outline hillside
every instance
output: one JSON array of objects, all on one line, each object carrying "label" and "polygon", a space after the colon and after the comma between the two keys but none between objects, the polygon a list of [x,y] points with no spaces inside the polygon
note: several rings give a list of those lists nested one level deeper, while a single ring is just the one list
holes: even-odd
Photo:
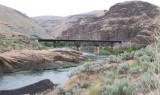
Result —
[{"label": "hillside", "polygon": [[27,38],[33,36],[31,37],[38,36],[42,38],[51,38],[42,27],[41,27],[33,21],[26,15],[18,11],[11,8],[6,7],[2,5],[0,5],[0,36],[15,37],[20,37]]},{"label": "hillside", "polygon": [[87,18],[79,20],[76,24],[69,29],[63,32],[61,38],[64,39],[79,39],[105,40],[118,40],[129,41],[141,44],[147,44],[154,41],[152,33],[153,34],[154,34],[153,31],[158,28],[160,22],[159,17],[160,19],[160,12],[159,7],[146,2],[138,1],[127,1],[129,2],[118,3],[114,5],[106,12],[104,16]]},{"label": "hillside", "polygon": [[33,20],[41,26],[47,30],[45,31],[48,31],[50,35],[51,35],[55,37],[61,37],[62,33],[62,31],[64,31],[70,28],[79,20],[77,19],[83,18],[96,16],[103,15],[104,12],[102,11],[94,11],[86,13],[75,15],[65,17],[55,16],[46,16],[32,17]]},{"label": "hillside", "polygon": [[[160,70],[159,66],[160,42],[156,42],[158,43],[155,45],[150,45],[140,50],[130,52],[126,52],[118,55],[112,55],[104,59],[100,62],[94,63],[96,62],[87,62],[85,63],[77,69],[74,70],[70,76],[70,78],[66,80],[63,84],[58,85],[54,90],[48,92],[46,95],[159,95],[160,89],[159,90],[160,85],[159,74],[160,76],[159,70]],[[44,94],[39,94],[42,95]]]}]

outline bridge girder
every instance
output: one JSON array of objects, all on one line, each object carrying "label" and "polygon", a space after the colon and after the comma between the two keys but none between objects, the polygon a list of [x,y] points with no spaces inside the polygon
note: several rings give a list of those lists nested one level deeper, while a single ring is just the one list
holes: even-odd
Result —
[{"label": "bridge girder", "polygon": [[53,46],[55,47],[58,46],[62,46],[67,44],[67,45],[71,46],[75,46],[79,47],[85,45],[83,46],[88,45],[92,46],[91,45],[98,47],[99,46],[111,46],[111,48],[114,44],[115,43],[122,43],[122,41],[111,41],[97,40],[60,40],[46,39],[39,39],[38,42],[53,42]]}]

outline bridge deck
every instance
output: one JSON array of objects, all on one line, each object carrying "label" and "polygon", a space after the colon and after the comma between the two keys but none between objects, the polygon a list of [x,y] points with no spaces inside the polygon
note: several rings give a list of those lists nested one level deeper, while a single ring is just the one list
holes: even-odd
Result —
[{"label": "bridge deck", "polygon": [[39,39],[38,42],[103,42],[116,43],[122,43],[122,41],[116,40],[118,41],[113,41],[99,40],[61,40],[47,39]]}]

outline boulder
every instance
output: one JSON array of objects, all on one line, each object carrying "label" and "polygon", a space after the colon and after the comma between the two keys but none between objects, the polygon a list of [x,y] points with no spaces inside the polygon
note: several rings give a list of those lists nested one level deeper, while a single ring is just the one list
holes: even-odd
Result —
[{"label": "boulder", "polygon": [[45,79],[43,80],[42,80],[38,82],[24,87],[16,89],[10,90],[2,90],[0,91],[0,95],[18,95],[27,94],[36,95],[34,94],[39,93],[47,90],[52,89],[56,86],[58,85],[52,83],[49,79]]}]

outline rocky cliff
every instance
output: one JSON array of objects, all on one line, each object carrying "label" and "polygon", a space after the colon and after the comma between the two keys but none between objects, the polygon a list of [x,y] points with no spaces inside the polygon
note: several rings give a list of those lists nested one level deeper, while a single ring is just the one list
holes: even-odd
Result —
[{"label": "rocky cliff", "polygon": [[102,15],[103,15],[104,11],[92,11],[92,12],[81,14],[74,15],[65,17],[55,16],[45,16],[33,17],[32,19],[41,26],[47,30],[45,31],[48,31],[50,35],[54,36],[55,37],[61,37],[62,33],[62,31],[64,31],[72,27],[78,20],[78,19],[82,18],[91,17]]},{"label": "rocky cliff", "polygon": [[106,12],[104,16],[87,18],[86,19],[82,19],[76,23],[73,27],[65,31],[63,31],[61,39],[73,39],[100,40],[117,40],[130,41],[141,44],[147,44],[154,41],[154,38],[152,34],[154,34],[154,31],[159,32],[159,30],[156,30],[159,28],[160,20],[159,21],[160,16],[160,12],[159,7],[156,6],[146,2],[140,1],[127,1],[129,2],[118,3],[114,5]]}]

